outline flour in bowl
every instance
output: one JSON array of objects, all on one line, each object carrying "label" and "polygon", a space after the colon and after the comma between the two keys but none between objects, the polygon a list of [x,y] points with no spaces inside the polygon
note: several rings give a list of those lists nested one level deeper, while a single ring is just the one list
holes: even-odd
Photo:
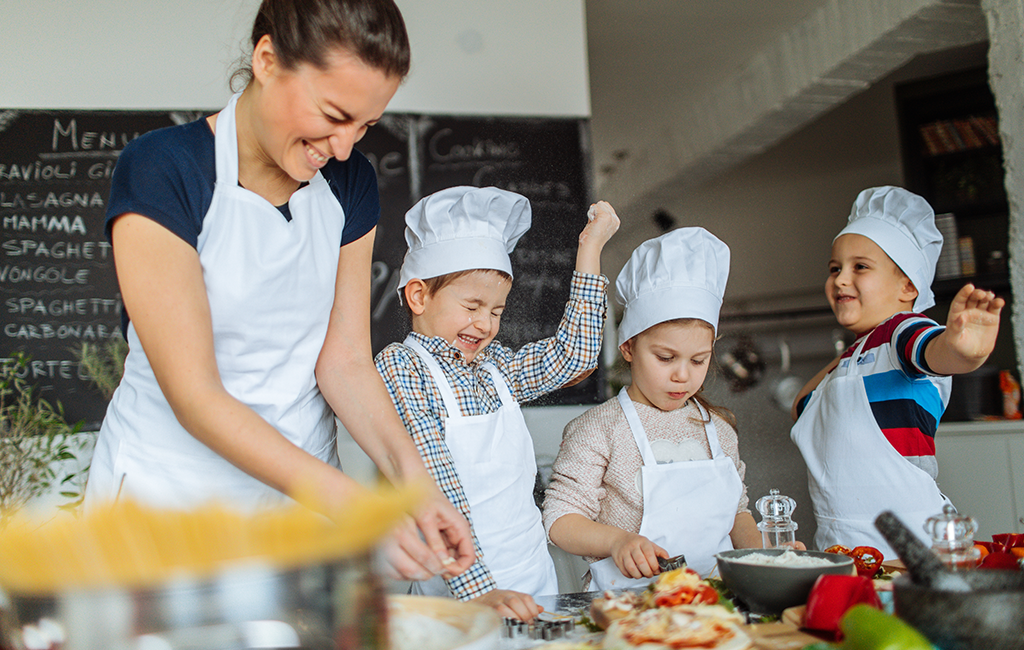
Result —
[{"label": "flour in bowl", "polygon": [[800,555],[791,550],[787,550],[781,554],[776,555],[772,554],[753,552],[732,559],[733,562],[746,564],[780,566],[799,567],[831,566],[836,564],[828,559],[810,556]]}]

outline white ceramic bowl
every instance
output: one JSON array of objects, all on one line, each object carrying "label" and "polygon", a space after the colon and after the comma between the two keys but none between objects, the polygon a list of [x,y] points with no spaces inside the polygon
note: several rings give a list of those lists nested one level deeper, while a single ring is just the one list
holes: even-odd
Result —
[{"label": "white ceramic bowl", "polygon": [[407,595],[393,595],[388,597],[388,619],[390,650],[496,650],[500,642],[501,620],[493,609],[476,604],[461,602],[453,599]]},{"label": "white ceramic bowl", "polygon": [[844,555],[814,551],[792,551],[799,556],[826,559],[830,564],[818,566],[748,564],[742,561],[743,557],[753,553],[776,556],[784,553],[784,549],[740,549],[717,553],[716,557],[720,575],[727,588],[747,606],[753,614],[778,614],[788,607],[804,604],[812,587],[819,576],[825,574],[850,574],[855,571],[852,558]]}]

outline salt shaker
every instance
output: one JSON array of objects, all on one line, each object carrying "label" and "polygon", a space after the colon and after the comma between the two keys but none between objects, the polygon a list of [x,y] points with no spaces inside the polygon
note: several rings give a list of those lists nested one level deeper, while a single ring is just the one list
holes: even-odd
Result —
[{"label": "salt shaker", "polygon": [[788,496],[780,495],[778,489],[772,488],[769,495],[760,498],[756,503],[756,508],[761,514],[762,519],[757,525],[762,535],[763,548],[792,547],[796,540],[795,533],[798,527],[797,523],[792,520],[791,516],[796,507],[795,501]]},{"label": "salt shaker", "polygon": [[932,537],[932,549],[943,563],[954,572],[975,568],[980,558],[980,551],[974,547],[974,535],[977,531],[977,521],[972,517],[958,514],[952,504],[945,504],[942,514],[933,516],[927,519],[923,529]]}]

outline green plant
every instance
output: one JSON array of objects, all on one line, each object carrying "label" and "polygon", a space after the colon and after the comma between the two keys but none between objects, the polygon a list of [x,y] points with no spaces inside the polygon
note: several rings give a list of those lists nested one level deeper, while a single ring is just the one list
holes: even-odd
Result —
[{"label": "green plant", "polygon": [[102,344],[82,343],[75,353],[81,367],[89,378],[97,387],[109,402],[123,375],[124,364],[128,351],[127,341],[123,338],[118,336],[113,338]]},{"label": "green plant", "polygon": [[[0,530],[6,525],[12,515],[32,499],[45,493],[52,488],[59,477],[55,462],[76,460],[72,438],[81,428],[81,422],[71,426],[65,420],[62,406],[57,402],[55,406],[34,394],[34,387],[21,377],[27,368],[29,357],[22,352],[16,352],[3,361],[0,373]],[[61,484],[71,485],[70,489],[61,492],[62,496],[79,501],[82,493],[74,484],[76,473],[61,479]]]}]

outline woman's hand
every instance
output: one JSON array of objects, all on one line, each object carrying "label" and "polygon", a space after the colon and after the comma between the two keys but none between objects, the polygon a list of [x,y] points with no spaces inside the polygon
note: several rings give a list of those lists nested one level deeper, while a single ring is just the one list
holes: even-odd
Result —
[{"label": "woman's hand", "polygon": [[436,562],[425,565],[436,574],[445,573],[449,578],[461,574],[475,562],[475,551],[468,522],[435,485],[430,483],[431,493],[426,502],[416,513],[416,523],[423,535],[424,539]]},{"label": "woman's hand", "polygon": [[620,572],[627,577],[637,579],[643,577],[652,577],[660,573],[658,561],[659,556],[666,559],[670,556],[667,551],[643,536],[622,530],[619,539],[613,544],[611,556]]},{"label": "woman's hand", "polygon": [[493,589],[485,594],[471,600],[471,602],[477,603],[493,608],[501,615],[508,618],[515,618],[527,622],[531,621],[544,610],[533,599],[530,595],[509,590]]}]

